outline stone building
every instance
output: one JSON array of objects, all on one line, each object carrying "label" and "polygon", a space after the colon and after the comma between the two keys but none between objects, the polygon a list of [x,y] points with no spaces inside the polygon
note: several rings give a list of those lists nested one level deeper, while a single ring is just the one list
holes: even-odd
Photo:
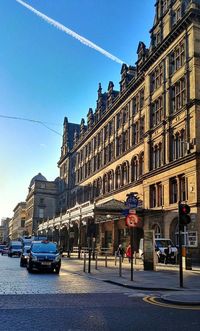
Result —
[{"label": "stone building", "polygon": [[18,239],[24,234],[25,230],[26,211],[26,202],[21,202],[17,204],[13,211],[14,213],[14,214],[10,222],[11,222],[12,232],[10,239],[12,240],[16,240]]},{"label": "stone building", "polygon": [[8,243],[6,242],[8,242],[9,234],[9,223],[11,219],[7,217],[8,218],[3,218],[1,219],[2,233],[2,242]]},{"label": "stone building", "polygon": [[25,233],[30,235],[35,234],[37,234],[38,223],[43,222],[49,218],[53,218],[56,214],[57,206],[57,201],[58,185],[59,179],[54,181],[49,181],[40,173],[33,177],[31,181],[29,186],[29,190],[28,194],[26,198],[26,212],[27,214],[25,224]]},{"label": "stone building", "polygon": [[200,193],[200,163],[200,130],[199,126],[200,108],[200,0],[157,0],[155,6],[155,17],[150,33],[150,44],[149,48],[140,40],[137,50],[137,60],[134,66],[122,65],[119,91],[114,90],[114,84],[110,81],[106,92],[102,91],[101,83],[99,85],[96,107],[94,111],[90,108],[88,112],[86,126],[83,119],[74,132],[73,142],[69,144],[68,120],[64,121],[63,143],[61,149],[61,157],[58,163],[61,180],[65,180],[66,185],[60,198],[65,199],[66,212],[62,216],[62,222],[58,221],[60,225],[72,223],[74,227],[74,240],[75,244],[85,241],[88,236],[89,224],[96,223],[95,232],[97,245],[110,248],[114,251],[119,241],[126,245],[129,240],[129,232],[125,225],[125,218],[120,211],[128,193],[136,191],[140,201],[140,206],[137,211],[143,219],[145,229],[154,229],[156,237],[162,237],[171,238],[177,245],[178,221],[178,200],[190,204],[192,221],[186,229],[184,239],[188,245],[194,259],[199,259],[200,255],[200,213],[199,209]]}]

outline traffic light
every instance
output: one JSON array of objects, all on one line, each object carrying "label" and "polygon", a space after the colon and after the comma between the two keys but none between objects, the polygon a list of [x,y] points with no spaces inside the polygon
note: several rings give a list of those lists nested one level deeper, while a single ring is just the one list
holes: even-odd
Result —
[{"label": "traffic light", "polygon": [[191,220],[190,215],[188,215],[190,212],[190,206],[186,204],[179,204],[179,219],[180,225],[185,226],[191,222]]}]

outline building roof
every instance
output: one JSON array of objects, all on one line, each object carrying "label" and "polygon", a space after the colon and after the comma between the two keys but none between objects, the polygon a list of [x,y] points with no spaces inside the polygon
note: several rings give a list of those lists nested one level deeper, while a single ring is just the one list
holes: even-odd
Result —
[{"label": "building roof", "polygon": [[47,181],[47,179],[40,173],[39,173],[31,179],[29,187],[31,187],[34,183],[34,182],[38,180],[41,181]]}]

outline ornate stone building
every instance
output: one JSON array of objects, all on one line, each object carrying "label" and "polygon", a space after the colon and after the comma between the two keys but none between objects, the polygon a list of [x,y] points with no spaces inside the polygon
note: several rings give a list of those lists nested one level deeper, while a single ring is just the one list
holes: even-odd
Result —
[{"label": "ornate stone building", "polygon": [[25,224],[25,233],[30,235],[35,234],[36,236],[37,232],[38,224],[45,221],[49,218],[53,218],[56,215],[57,205],[58,192],[59,178],[54,181],[49,181],[40,173],[33,177],[30,183],[29,187],[29,191],[26,200],[26,212],[27,214]]},{"label": "ornate stone building", "polygon": [[[81,124],[69,132],[70,123],[65,118],[61,157],[58,163],[61,178],[66,183],[60,198],[60,207],[64,198],[66,211],[63,215],[62,224],[72,222],[75,227],[75,234],[79,229],[79,235],[74,235],[76,242],[85,240],[88,234],[87,226],[82,234],[83,220],[96,223],[96,241],[97,245],[114,249],[119,242],[128,243],[129,235],[125,225],[124,217],[120,212],[121,205],[126,199],[126,195],[131,192],[137,192],[140,202],[138,210],[144,222],[144,229],[154,229],[156,237],[169,237],[177,244],[178,220],[177,216],[178,200],[190,204],[192,221],[185,231],[185,236],[194,258],[199,258],[200,215],[199,211],[200,193],[200,163],[200,124],[200,0],[157,0],[155,6],[155,17],[150,34],[151,41],[148,49],[143,42],[139,42],[137,53],[138,58],[134,67],[123,64],[121,69],[120,90],[115,91],[113,82],[109,82],[107,91],[103,92],[99,83],[97,102],[95,110],[89,109],[87,116],[87,123],[82,119]],[[74,130],[73,142],[68,140]]]}]

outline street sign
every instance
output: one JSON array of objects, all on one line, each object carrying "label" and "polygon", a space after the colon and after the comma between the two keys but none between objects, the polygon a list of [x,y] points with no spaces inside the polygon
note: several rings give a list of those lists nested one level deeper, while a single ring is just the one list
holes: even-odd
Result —
[{"label": "street sign", "polygon": [[133,208],[137,208],[138,204],[138,198],[133,194],[129,194],[126,200],[125,204],[129,209]]},{"label": "street sign", "polygon": [[141,228],[143,227],[142,220],[138,215],[134,214],[128,214],[130,215],[126,216],[126,225],[129,227]]}]

